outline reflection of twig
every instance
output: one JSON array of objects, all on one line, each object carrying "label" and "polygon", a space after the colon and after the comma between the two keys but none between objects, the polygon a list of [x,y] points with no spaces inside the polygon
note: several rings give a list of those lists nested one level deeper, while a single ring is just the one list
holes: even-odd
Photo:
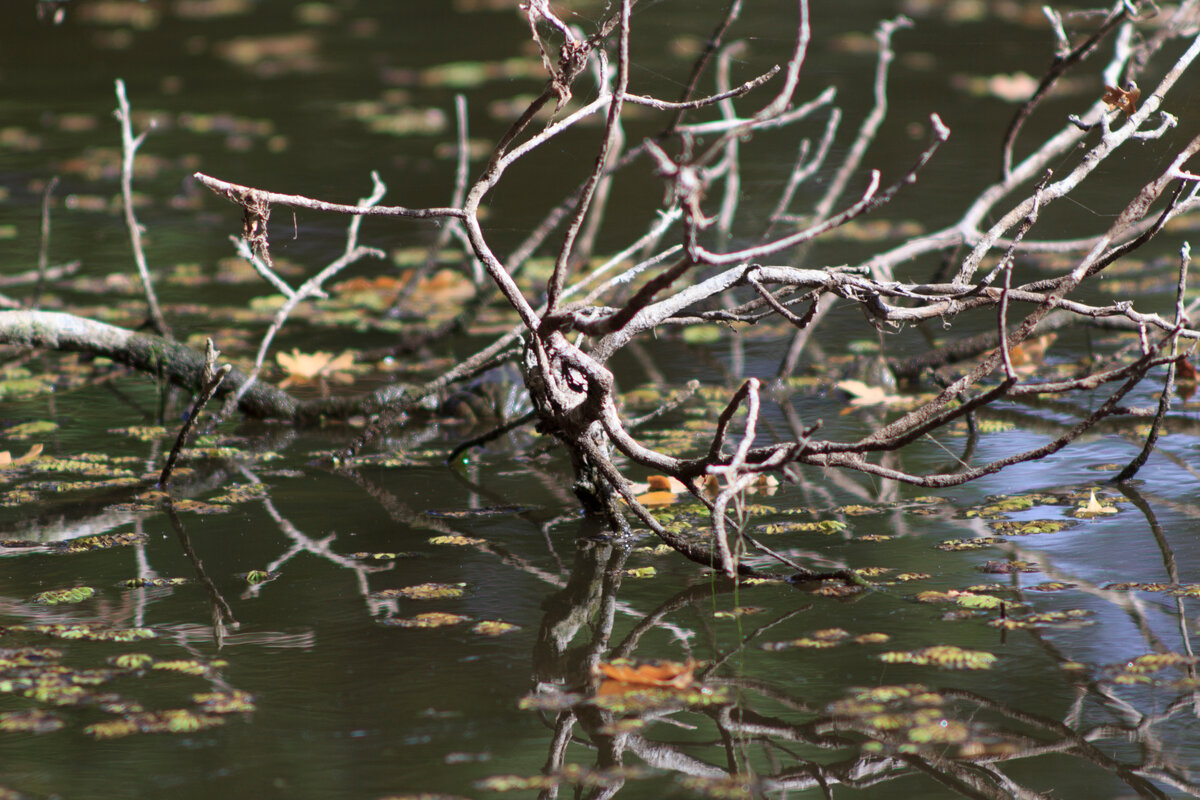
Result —
[{"label": "reflection of twig", "polygon": [[206,572],[200,559],[192,547],[189,537],[172,501],[168,498],[165,509],[173,529],[179,541],[184,554],[192,564],[198,580],[203,584],[209,596],[212,612],[213,623],[212,634],[219,650],[222,647],[226,623],[235,630],[239,625],[229,605]]},{"label": "reflection of twig", "polygon": [[480,435],[459,443],[445,459],[447,465],[453,464],[458,456],[469,449],[489,443],[527,424],[535,419],[536,415],[535,411],[530,411],[520,416],[506,422]]},{"label": "reflection of twig", "polygon": [[[1172,361],[1167,368],[1156,412],[1142,450],[1114,479],[1115,483],[1130,481],[1147,461],[1157,442],[1163,419],[1170,409],[1176,370],[1176,362]],[[1176,309],[1175,324],[1177,330],[1181,330],[1187,323],[1184,304],[1188,268],[1190,264],[1190,245],[1186,241],[1180,249],[1180,264],[1176,298]],[[1172,339],[1172,351],[1177,353],[1178,339]]]},{"label": "reflection of twig", "polygon": [[[365,600],[372,617],[383,611],[395,612],[396,601],[372,599],[367,574],[391,570],[396,565],[372,566],[361,563],[334,552],[329,546],[337,534],[332,534],[318,541],[304,534],[279,513],[268,495],[261,499],[263,507],[276,523],[282,533],[294,543],[289,548],[266,567],[267,572],[274,572],[296,555],[303,552],[309,552],[355,573],[358,590]],[[255,597],[260,593],[265,583],[251,584],[243,594],[244,598]],[[244,465],[239,470],[246,479],[255,484],[261,484],[262,480]]]}]

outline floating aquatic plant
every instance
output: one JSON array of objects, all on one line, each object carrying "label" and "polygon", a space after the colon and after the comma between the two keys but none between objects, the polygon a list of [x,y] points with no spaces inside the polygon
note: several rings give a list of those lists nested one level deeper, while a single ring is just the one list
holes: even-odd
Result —
[{"label": "floating aquatic plant", "polygon": [[395,627],[414,628],[434,628],[460,624],[469,620],[468,616],[443,612],[426,612],[411,618],[392,618],[381,621],[386,625]]},{"label": "floating aquatic plant", "polygon": [[445,583],[426,583],[404,587],[384,590],[373,594],[379,599],[402,598],[417,600],[448,599],[461,598],[464,594],[465,583],[449,584]]},{"label": "floating aquatic plant", "polygon": [[969,539],[952,539],[944,540],[935,547],[940,550],[954,552],[983,549],[998,544],[1004,544],[1006,540],[999,537],[977,537]]},{"label": "floating aquatic plant", "polygon": [[485,539],[476,538],[455,534],[432,537],[428,540],[430,544],[439,545],[466,546],[472,546],[486,543]]},{"label": "floating aquatic plant", "polygon": [[1008,630],[1042,627],[1064,627],[1092,624],[1088,618],[1095,613],[1087,609],[1071,609],[1062,611],[1054,611],[1031,614],[1019,617],[1004,617],[991,620],[987,623],[992,626]]},{"label": "floating aquatic plant", "polygon": [[193,700],[205,713],[214,714],[248,713],[255,710],[254,696],[248,692],[234,689],[226,691],[194,694]]},{"label": "floating aquatic plant", "polygon": [[891,651],[880,654],[879,658],[886,663],[905,663],[936,666],[945,669],[982,670],[991,668],[997,657],[990,652],[964,649],[951,645],[939,645],[912,651]]},{"label": "floating aquatic plant", "polygon": [[519,630],[521,626],[499,620],[484,620],[475,624],[472,628],[472,632],[482,635],[491,636],[498,636]]},{"label": "floating aquatic plant", "polygon": [[49,605],[80,603],[95,596],[96,592],[94,588],[86,586],[80,586],[67,589],[43,591],[34,597],[34,602]]},{"label": "floating aquatic plant", "polygon": [[183,585],[190,581],[186,578],[179,577],[171,578],[143,578],[139,577],[122,581],[117,585],[126,588],[156,588],[169,587]]}]

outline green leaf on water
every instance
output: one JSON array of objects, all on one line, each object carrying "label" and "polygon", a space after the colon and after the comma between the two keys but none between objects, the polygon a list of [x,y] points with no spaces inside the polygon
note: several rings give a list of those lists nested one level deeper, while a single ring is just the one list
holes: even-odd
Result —
[{"label": "green leaf on water", "polygon": [[49,605],[80,603],[96,595],[96,589],[86,586],[79,586],[69,589],[51,590],[40,593],[34,597],[34,602]]}]

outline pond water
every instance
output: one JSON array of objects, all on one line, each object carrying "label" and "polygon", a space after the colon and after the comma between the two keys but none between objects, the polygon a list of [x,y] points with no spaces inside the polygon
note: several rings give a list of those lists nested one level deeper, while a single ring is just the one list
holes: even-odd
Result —
[{"label": "pond water", "polygon": [[[1196,403],[1178,398],[1156,453],[1131,485],[1105,482],[1141,448],[1141,424],[1104,425],[1064,452],[940,494],[808,468],[792,482],[751,493],[751,531],[791,558],[818,568],[855,567],[875,585],[853,594],[832,583],[729,583],[643,538],[626,548],[578,513],[568,463],[526,428],[444,465],[454,444],[490,429],[493,408],[523,411],[508,374],[490,377],[452,413],[394,429],[381,447],[339,471],[319,460],[360,434],[360,419],[301,431],[273,422],[229,421],[185,456],[170,509],[130,487],[161,466],[189,398],[99,360],[10,350],[3,365],[2,445],[15,459],[40,444],[41,456],[0,476],[0,797],[612,797],[1156,797],[1200,794],[1200,700],[1192,646],[1200,587]],[[148,258],[175,334],[200,347],[206,335],[244,365],[279,303],[233,254],[241,213],[190,178],[196,169],[234,182],[346,203],[368,194],[372,169],[389,185],[388,203],[448,204],[455,173],[455,94],[467,97],[471,144],[501,135],[517,99],[541,90],[539,63],[514,2],[254,2],[250,0],[77,0],[63,4],[10,0],[0,61],[0,228],[9,276],[37,267],[43,195],[52,176],[49,264],[81,263],[42,287],[42,305],[135,327],[144,312],[119,203],[115,79],[125,80],[137,130],[155,124],[138,157],[135,185]],[[803,98],[831,83],[854,125],[869,109],[875,24],[904,10],[917,24],[898,35],[892,109],[868,164],[902,171],[921,148],[929,112],[938,111],[955,134],[919,183],[881,217],[898,226],[919,213],[927,230],[950,221],[995,174],[1000,135],[1016,106],[987,92],[987,77],[1043,67],[1053,46],[1040,13],[1022,3],[877,2],[817,3]],[[296,392],[362,392],[388,381],[430,378],[512,323],[499,315],[406,357],[367,356],[436,314],[454,281],[396,319],[359,300],[298,312],[277,341],[278,350],[353,352],[362,363],[341,381],[293,384]],[[706,385],[699,398],[662,419],[656,441],[693,444],[744,375],[773,376],[791,338],[781,326],[695,342],[665,336],[616,361],[624,387],[666,391],[696,377]],[[724,4],[651,2],[638,6],[633,64],[637,91],[673,96]],[[594,157],[585,137],[568,137],[498,189],[486,224],[500,247],[516,246]],[[832,365],[881,343],[855,310],[825,323],[852,332],[809,357],[785,404],[833,436],[868,431],[891,412],[850,408],[827,378]],[[1042,443],[1078,421],[1080,406],[1010,404],[990,412],[972,457],[980,463]],[[277,211],[272,226],[276,262],[290,279],[315,273],[343,248],[344,219]],[[819,136],[824,123],[772,137],[744,165],[742,206],[748,216],[771,211],[801,136]],[[394,261],[359,264],[338,279],[371,281],[419,262],[438,229],[370,219],[361,235]],[[748,75],[787,56],[792,6],[754,0],[739,23],[748,41],[737,67]],[[914,472],[955,460],[968,444],[964,429],[916,443],[897,458]],[[1055,221],[1064,236],[1122,201],[1119,175]],[[1171,309],[1176,238],[1145,256],[1163,278],[1136,296],[1151,309]],[[1045,361],[1065,365],[1124,342],[1084,333],[1062,335]],[[622,658],[660,666],[635,678],[672,686],[598,683],[592,668]],[[658,198],[643,185],[623,186],[615,204],[639,227]],[[860,258],[879,242],[839,239],[809,253],[831,265]],[[1025,128],[1030,141],[1054,128],[1079,97],[1067,95]],[[921,351],[929,342],[915,333],[884,342],[889,356]],[[1162,381],[1155,377],[1125,402],[1152,408]],[[627,395],[630,413],[652,410],[662,394]],[[705,524],[684,505],[663,509],[680,526]],[[783,412],[764,411],[764,426],[787,436]],[[24,303],[37,291],[30,283],[0,290]],[[1106,512],[1077,517],[1094,495]],[[582,22],[602,14],[598,4],[580,6]],[[271,381],[288,376],[269,359]]]}]

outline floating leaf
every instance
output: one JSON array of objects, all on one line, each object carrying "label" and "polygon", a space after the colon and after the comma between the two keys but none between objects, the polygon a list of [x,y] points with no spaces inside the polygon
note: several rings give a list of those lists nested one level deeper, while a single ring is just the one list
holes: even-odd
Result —
[{"label": "floating leaf", "polygon": [[637,663],[626,660],[618,660],[611,662],[598,662],[594,668],[595,672],[617,682],[632,685],[666,687],[685,689],[693,684],[696,662],[690,660],[685,663],[665,661],[658,661]]},{"label": "floating leaf", "polygon": [[193,701],[206,712],[212,714],[222,714],[251,712],[255,710],[254,698],[252,694],[241,690],[221,691],[223,692],[201,693],[193,695]]},{"label": "floating leaf", "polygon": [[425,583],[401,588],[384,590],[375,594],[375,597],[386,599],[399,597],[416,600],[447,599],[461,598],[464,594],[465,583],[448,584],[442,583]]},{"label": "floating leaf", "polygon": [[155,661],[151,666],[155,670],[171,671],[198,677],[206,675],[209,671],[209,666],[201,662],[194,660],[178,659],[174,660]]},{"label": "floating leaf", "polygon": [[1018,560],[990,560],[978,567],[980,571],[991,574],[1003,574],[1026,573],[1038,572],[1039,568],[1035,565],[1029,562]]},{"label": "floating leaf", "polygon": [[1052,332],[1025,341],[1010,348],[1010,359],[1019,374],[1029,375],[1037,372],[1037,368],[1043,363],[1045,354],[1048,348],[1057,338],[1057,334]]},{"label": "floating leaf", "polygon": [[997,657],[993,654],[985,651],[967,650],[951,645],[938,645],[914,651],[891,651],[881,654],[879,658],[888,663],[908,663],[920,665],[931,665],[947,669],[964,669],[975,670],[990,669]]},{"label": "floating leaf", "polygon": [[188,578],[177,577],[175,578],[135,578],[122,581],[117,585],[128,588],[144,588],[148,587],[155,588],[175,586],[182,585],[188,583]]},{"label": "floating leaf", "polygon": [[468,546],[478,545],[486,543],[484,539],[468,537],[462,535],[455,534],[432,537],[428,540],[430,544],[439,545]]},{"label": "floating leaf", "polygon": [[977,537],[970,539],[954,539],[944,540],[935,547],[940,550],[953,552],[982,549],[993,545],[1006,543],[1005,539],[998,537]]},{"label": "floating leaf", "polygon": [[276,362],[287,372],[287,379],[280,384],[285,388],[293,383],[310,382],[323,378],[329,379],[342,383],[353,383],[353,376],[346,372],[354,366],[354,355],[347,351],[336,357],[329,353],[321,351],[305,354],[294,348],[290,354],[281,352],[276,354]]},{"label": "floating leaf", "polygon": [[117,435],[122,435],[142,441],[153,441],[166,436],[168,432],[164,426],[132,426],[130,427],[109,429],[108,432]]},{"label": "floating leaf", "polygon": [[989,625],[1007,630],[1012,630],[1037,627],[1075,627],[1090,624],[1088,618],[1095,612],[1085,609],[1070,609],[1063,611],[1055,611],[1030,614],[1020,617],[1007,617],[990,620]]},{"label": "floating leaf", "polygon": [[55,432],[59,429],[59,424],[51,421],[34,421],[16,425],[4,430],[3,435],[12,439],[27,439],[35,436],[39,436]]},{"label": "floating leaf", "polygon": [[151,655],[143,653],[125,653],[117,656],[113,658],[111,663],[118,667],[125,669],[140,669],[150,665],[155,661]]},{"label": "floating leaf", "polygon": [[52,605],[67,603],[77,603],[82,602],[94,596],[96,592],[94,588],[85,586],[80,586],[69,589],[53,590],[40,593],[34,597],[34,602],[43,604]]},{"label": "floating leaf", "polygon": [[713,616],[717,619],[733,619],[742,616],[762,613],[766,611],[765,607],[748,606],[743,607],[738,607],[730,610],[714,612]]},{"label": "floating leaf", "polygon": [[87,735],[97,739],[109,739],[127,736],[140,732],[138,724],[130,719],[117,719],[97,723],[86,726],[82,731]]},{"label": "floating leaf", "polygon": [[61,624],[40,624],[28,626],[10,626],[8,630],[25,630],[37,632],[55,638],[69,640],[82,640],[120,642],[128,642],[156,638],[157,634],[149,628],[109,629],[82,624],[77,625]]},{"label": "floating leaf", "polygon": [[216,504],[235,504],[263,499],[268,493],[268,486],[264,483],[233,483],[225,486],[221,493],[210,498],[210,502]]},{"label": "floating leaf", "polygon": [[846,584],[840,581],[827,581],[822,583],[819,587],[813,590],[813,594],[834,598],[845,598],[860,594],[866,590],[863,586]]},{"label": "floating leaf", "polygon": [[411,558],[417,555],[411,552],[357,552],[348,555],[347,557],[352,559],[366,561],[390,561],[407,558]]},{"label": "floating leaf", "polygon": [[681,335],[684,342],[693,345],[711,344],[720,340],[723,330],[720,325],[689,325],[685,327]]},{"label": "floating leaf", "polygon": [[556,787],[560,780],[557,776],[538,775],[533,776],[494,775],[475,782],[475,787],[486,791],[504,792],[511,791],[545,790]]},{"label": "floating leaf", "polygon": [[862,634],[854,637],[853,642],[860,644],[873,644],[886,643],[892,637],[888,634],[880,632],[870,632],[872,633]]},{"label": "floating leaf", "polygon": [[885,388],[878,386],[871,386],[860,380],[845,380],[837,382],[836,386],[851,396],[850,406],[861,407],[877,405],[890,405],[905,402],[903,397],[889,393]]},{"label": "floating leaf", "polygon": [[822,520],[820,521],[788,521],[760,526],[759,531],[764,534],[775,534],[795,532],[819,532],[829,534],[839,532],[848,528],[847,523],[837,520]]},{"label": "floating leaf", "polygon": [[411,618],[395,618],[384,620],[384,624],[395,627],[414,628],[434,628],[459,624],[470,619],[466,616],[444,612],[430,612],[417,615]]},{"label": "floating leaf", "polygon": [[964,515],[968,518],[981,517],[992,517],[1032,508],[1035,504],[1033,498],[1028,496],[1012,496],[1010,497],[993,497],[989,503],[983,506],[967,510]]},{"label": "floating leaf", "polygon": [[[35,709],[27,711],[11,712],[0,713],[0,731],[35,733],[44,733],[51,732],[61,729],[65,724],[61,719],[49,712],[39,709]],[[0,790],[0,799],[5,797],[2,790]]]},{"label": "floating leaf", "polygon": [[484,620],[479,622],[472,627],[472,632],[482,635],[491,636],[497,636],[512,632],[520,629],[520,626],[498,620]]},{"label": "floating leaf", "polygon": [[623,571],[623,575],[630,578],[650,578],[656,576],[656,568],[652,566],[627,569]]},{"label": "floating leaf", "polygon": [[715,800],[745,800],[762,795],[758,781],[749,776],[736,774],[727,776],[681,775],[677,777],[676,782],[684,791],[696,796],[711,798]]},{"label": "floating leaf", "polygon": [[1143,655],[1128,662],[1124,665],[1124,671],[1132,673],[1142,673],[1155,672],[1167,667],[1173,667],[1196,664],[1197,658],[1174,652],[1166,652]]},{"label": "floating leaf", "polygon": [[969,737],[969,731],[966,725],[959,721],[941,719],[934,722],[918,726],[909,730],[907,736],[910,741],[921,744],[955,744],[963,742]]},{"label": "floating leaf", "polygon": [[762,649],[769,651],[778,651],[796,648],[823,649],[835,647],[839,642],[834,641],[820,640],[813,637],[802,637],[797,639],[775,642],[768,642],[761,645]]},{"label": "floating leaf", "polygon": [[71,539],[58,545],[56,551],[66,553],[79,553],[137,544],[145,541],[146,536],[135,532],[127,532],[116,534],[102,534]]},{"label": "floating leaf", "polygon": [[1004,535],[1027,535],[1055,533],[1075,526],[1079,524],[1069,520],[1050,520],[1041,519],[1037,520],[1013,521],[1001,521],[988,524],[995,532]]}]

